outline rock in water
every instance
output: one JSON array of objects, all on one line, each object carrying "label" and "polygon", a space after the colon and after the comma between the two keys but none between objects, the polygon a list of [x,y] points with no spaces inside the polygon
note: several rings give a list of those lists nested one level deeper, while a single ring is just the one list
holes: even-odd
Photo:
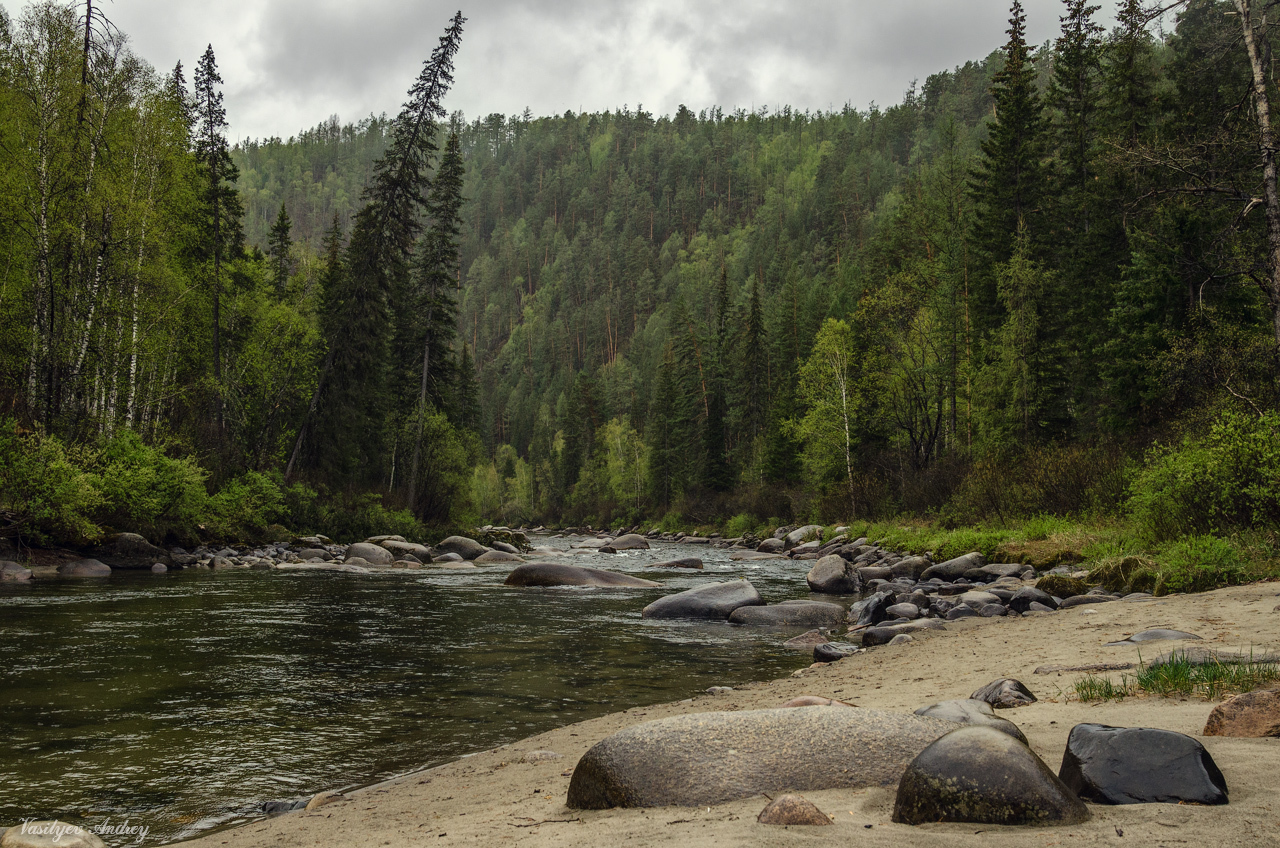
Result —
[{"label": "rock in water", "polygon": [[431,550],[436,557],[446,553],[455,553],[467,560],[473,560],[489,549],[470,538],[459,536],[449,536]]},{"label": "rock in water", "polygon": [[824,644],[830,641],[819,629],[812,629],[783,643],[783,648],[808,650],[817,645]]},{"label": "rock in water", "polygon": [[1025,744],[1027,740],[1024,734],[1013,722],[995,715],[991,706],[984,701],[969,699],[960,699],[939,702],[916,710],[914,714],[954,722],[959,724],[990,727],[1006,734]]},{"label": "rock in water", "polygon": [[649,566],[655,568],[680,568],[702,570],[704,567],[703,561],[699,558],[689,557],[655,563]]},{"label": "rock in water", "polygon": [[628,727],[597,743],[578,762],[569,785],[567,805],[575,809],[712,805],[773,791],[807,791],[892,785],[914,756],[954,725],[938,720],[866,709],[773,709],[732,712],[710,712],[671,717]]},{"label": "rock in water", "polygon": [[801,796],[788,794],[780,796],[765,807],[758,816],[757,821],[762,824],[775,825],[832,825],[832,820],[814,804]]},{"label": "rock in water", "polygon": [[0,581],[26,581],[31,579],[33,575],[33,570],[24,567],[17,563],[9,561],[0,561]]},{"label": "rock in water", "polygon": [[1223,775],[1203,746],[1193,738],[1173,731],[1145,728],[1121,728],[1095,724],[1078,724],[1070,733],[1059,774],[1063,782],[1084,800],[1108,804],[1161,803],[1188,803],[1215,805],[1228,803],[1228,790]]},{"label": "rock in water", "polygon": [[1231,697],[1213,709],[1207,721],[1202,735],[1254,738],[1280,738],[1280,689],[1259,690]]},{"label": "rock in water", "polygon": [[734,610],[744,606],[764,606],[764,601],[751,583],[745,580],[735,580],[729,582],[705,585],[661,598],[651,603],[642,610],[642,618],[672,619],[681,618],[726,620]]},{"label": "rock in water", "polygon": [[511,562],[524,562],[523,558],[517,555],[495,549],[487,551],[474,559],[475,563],[481,564]]},{"label": "rock in water", "polygon": [[98,560],[86,559],[64,564],[58,568],[58,575],[65,577],[101,577],[110,576],[112,569]]},{"label": "rock in water", "polygon": [[660,587],[659,583],[616,572],[582,566],[556,563],[526,563],[515,568],[506,578],[505,585],[519,587],[591,586],[598,587],[616,587],[649,588]]},{"label": "rock in water", "polygon": [[824,594],[855,594],[862,590],[862,582],[856,567],[841,556],[832,554],[819,558],[805,577],[811,591]]},{"label": "rock in water", "polygon": [[992,682],[974,692],[970,697],[975,700],[983,701],[998,709],[1016,708],[1034,703],[1037,699],[1024,684],[1014,679],[1004,678]]},{"label": "rock in water", "polygon": [[46,821],[26,821],[8,828],[0,838],[0,848],[107,848],[106,844],[94,833],[78,826],[55,820]]},{"label": "rock in water", "polygon": [[1048,825],[1081,823],[1090,817],[1085,806],[1026,745],[992,727],[972,726],[957,729],[928,746],[910,763],[899,783],[892,820],[899,823],[965,822],[1010,825]]},{"label": "rock in water", "polygon": [[371,543],[359,542],[348,546],[345,559],[349,560],[357,558],[374,565],[390,565],[394,560],[394,555],[387,549],[379,545]]},{"label": "rock in water", "polygon": [[829,663],[840,660],[858,653],[862,650],[859,646],[848,643],[827,642],[813,646],[813,661]]},{"label": "rock in water", "polygon": [[614,539],[607,547],[612,548],[614,552],[628,550],[646,550],[650,547],[647,540],[642,536],[638,534],[625,534]]},{"label": "rock in water", "polygon": [[814,601],[797,603],[786,603],[764,606],[745,606],[735,609],[729,616],[728,620],[732,623],[748,625],[783,626],[800,626],[811,627],[818,626],[837,627],[843,622],[846,614],[845,609],[839,605]]}]

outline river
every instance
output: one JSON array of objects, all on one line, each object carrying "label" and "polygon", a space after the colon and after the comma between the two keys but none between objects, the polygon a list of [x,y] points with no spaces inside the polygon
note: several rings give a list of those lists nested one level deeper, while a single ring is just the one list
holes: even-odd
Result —
[{"label": "river", "polygon": [[[723,549],[656,543],[653,550],[613,555],[593,553],[556,560],[612,568],[664,583],[662,589],[513,589],[502,586],[510,564],[456,571],[428,570],[362,575],[327,572],[185,570],[158,575],[118,571],[111,578],[0,583],[0,827],[28,818],[55,818],[89,827],[106,822],[149,828],[145,845],[168,842],[261,817],[262,802],[368,783],[609,712],[693,696],[708,687],[784,676],[804,660],[780,645],[796,629],[747,628],[729,624],[641,620],[640,609],[656,597],[709,582],[747,576],[769,602],[810,597],[803,578],[811,562],[731,562]],[[649,568],[648,564],[686,555],[704,559],[706,571]],[[567,548],[569,539],[535,540]]]}]

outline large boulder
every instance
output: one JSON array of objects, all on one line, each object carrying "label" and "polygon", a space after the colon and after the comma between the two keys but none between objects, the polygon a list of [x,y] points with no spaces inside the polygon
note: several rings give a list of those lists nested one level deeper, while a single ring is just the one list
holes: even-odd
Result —
[{"label": "large boulder", "polygon": [[800,527],[790,532],[785,536],[783,550],[789,550],[798,546],[810,539],[819,539],[822,533],[822,526],[813,524]]},{"label": "large boulder", "polygon": [[863,647],[872,647],[890,643],[896,636],[927,630],[944,630],[945,626],[941,621],[934,619],[918,619],[894,624],[887,623],[867,628],[855,635],[860,638],[860,642]]},{"label": "large boulder", "polygon": [[433,548],[433,555],[438,556],[445,553],[456,553],[465,560],[474,560],[489,549],[470,538],[459,536],[449,536]]},{"label": "large boulder", "polygon": [[924,571],[928,569],[932,564],[931,560],[923,556],[910,556],[898,561],[891,566],[891,572],[894,577],[904,576],[909,577],[913,580],[919,580]]},{"label": "large boulder", "polygon": [[783,552],[785,547],[785,543],[783,539],[775,538],[770,538],[760,542],[756,549],[757,552],[764,553],[778,554]]},{"label": "large boulder", "polygon": [[569,785],[567,806],[578,809],[712,805],[765,793],[893,785],[909,763],[919,752],[955,725],[938,720],[867,709],[781,709],[700,713],[671,717],[627,727],[593,746],[578,762]]},{"label": "large boulder", "polygon": [[345,560],[359,559],[369,564],[378,565],[388,565],[395,561],[394,555],[387,549],[378,544],[363,542],[351,544],[346,551]]},{"label": "large boulder", "polygon": [[378,543],[383,547],[390,551],[394,555],[399,555],[410,554],[424,561],[431,559],[431,550],[426,546],[419,544],[400,540],[396,538],[391,538]]},{"label": "large boulder", "polygon": [[980,552],[971,552],[962,556],[940,563],[929,566],[920,574],[920,579],[927,580],[933,577],[949,580],[961,577],[970,569],[980,568],[986,563]]},{"label": "large boulder", "polygon": [[1057,610],[1058,602],[1051,596],[1045,592],[1033,587],[1024,587],[1016,592],[1010,599],[1008,603],[1009,609],[1020,614],[1028,611],[1033,603],[1038,603],[1052,610]]},{"label": "large boulder", "polygon": [[1228,789],[1223,775],[1201,743],[1189,736],[1172,731],[1146,728],[1122,728],[1096,724],[1078,724],[1070,733],[1059,774],[1064,783],[1084,800],[1107,804],[1162,803],[1186,803],[1216,805],[1228,803]]},{"label": "large boulder", "polygon": [[749,625],[821,627],[837,627],[844,621],[846,612],[840,605],[814,601],[797,601],[765,606],[743,606],[733,610],[728,619],[731,623]]},{"label": "large boulder", "polygon": [[518,555],[495,549],[487,551],[474,559],[473,561],[478,564],[513,562],[524,562],[524,559]]},{"label": "large boulder", "polygon": [[818,593],[843,595],[848,594],[855,594],[861,590],[862,584],[857,568],[841,556],[833,554],[819,558],[806,576],[806,581],[811,591]]},{"label": "large boulder", "polygon": [[106,542],[93,550],[92,554],[97,559],[115,568],[128,569],[148,569],[156,562],[172,564],[171,554],[164,549],[152,544],[142,536],[134,533],[120,533],[108,538]]},{"label": "large boulder", "polygon": [[1254,738],[1280,738],[1280,689],[1272,688],[1234,696],[1214,707],[1207,721],[1202,735]]},{"label": "large boulder", "polygon": [[79,826],[55,820],[44,821],[24,821],[5,830],[0,838],[0,848],[107,848],[106,843],[93,832]]},{"label": "large boulder", "polygon": [[0,581],[27,581],[31,579],[33,575],[33,571],[17,563],[10,561],[0,561]]},{"label": "large boulder", "polygon": [[304,562],[313,559],[318,559],[322,561],[330,561],[334,559],[333,555],[325,549],[321,548],[308,548],[300,550],[297,554],[298,558]]},{"label": "large boulder", "polygon": [[709,584],[657,599],[642,610],[642,618],[673,619],[687,618],[696,619],[713,619],[726,620],[736,609],[746,606],[763,606],[764,602],[759,593],[751,583],[745,580],[735,580],[723,583]]},{"label": "large boulder", "polygon": [[651,564],[649,567],[656,568],[679,568],[701,570],[705,567],[701,559],[694,557],[688,557]]},{"label": "large boulder", "polygon": [[606,587],[653,588],[662,585],[656,582],[602,569],[558,563],[537,562],[520,565],[509,574],[504,582],[506,586],[527,587],[583,586]]},{"label": "large boulder", "polygon": [[85,559],[64,564],[58,567],[58,576],[69,577],[105,577],[110,575],[112,570],[109,566],[95,559]]},{"label": "large boulder", "polygon": [[1046,825],[1082,823],[1090,818],[1086,807],[1025,744],[996,729],[983,726],[970,726],[957,729],[931,744],[910,763],[899,783],[892,821],[911,825],[938,822],[964,822],[1005,825]]},{"label": "large boulder", "polygon": [[626,534],[616,538],[606,546],[600,548],[601,552],[611,552],[615,553],[619,551],[632,550],[646,550],[650,547],[647,540],[642,536],[638,534]]},{"label": "large boulder", "polygon": [[958,699],[940,702],[917,709],[914,714],[954,722],[958,724],[990,727],[1006,734],[1025,744],[1027,739],[1020,729],[1012,721],[996,716],[991,706],[987,702],[971,699]]},{"label": "large boulder", "polygon": [[852,605],[848,613],[848,622],[857,625],[873,625],[885,621],[890,617],[886,609],[895,603],[895,594],[888,590],[879,592]]}]

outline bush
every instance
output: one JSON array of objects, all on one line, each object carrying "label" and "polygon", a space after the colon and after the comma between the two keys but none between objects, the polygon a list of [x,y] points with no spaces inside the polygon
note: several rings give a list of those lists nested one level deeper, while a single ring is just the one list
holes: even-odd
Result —
[{"label": "bush", "polygon": [[216,537],[222,539],[250,540],[259,538],[269,525],[274,523],[286,513],[283,494],[278,484],[266,475],[251,471],[227,482],[218,493],[209,498],[206,529]]},{"label": "bush", "polygon": [[208,506],[208,498],[204,483],[207,473],[189,457],[169,458],[161,449],[145,445],[138,433],[123,429],[105,445],[100,456],[100,478],[103,497],[101,520],[116,530],[137,532],[155,541],[171,536],[185,542],[191,539]]},{"label": "bush", "polygon": [[1153,543],[1196,534],[1220,534],[1230,530],[1273,527],[1280,523],[1280,415],[1270,412],[1258,417],[1225,411],[1203,436],[1187,436],[1177,448],[1156,445],[1148,454],[1146,467],[1140,472],[1130,488],[1129,507],[1144,538]]},{"label": "bush", "polygon": [[0,536],[9,536],[41,544],[61,543],[80,544],[97,540],[103,532],[94,519],[94,513],[103,502],[99,477],[84,470],[97,459],[89,448],[67,448],[58,439],[38,433],[19,434],[15,420],[0,418]]},{"label": "bush", "polygon": [[725,524],[723,532],[724,536],[728,538],[737,538],[752,532],[755,526],[755,521],[751,516],[745,513],[741,513],[733,517]]}]

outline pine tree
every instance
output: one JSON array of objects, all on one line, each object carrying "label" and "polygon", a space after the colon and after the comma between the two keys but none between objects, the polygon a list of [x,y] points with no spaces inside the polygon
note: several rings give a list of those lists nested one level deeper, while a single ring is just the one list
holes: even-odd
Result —
[{"label": "pine tree", "polygon": [[1131,146],[1143,139],[1154,121],[1156,72],[1154,66],[1154,39],[1147,29],[1149,15],[1138,0],[1122,0],[1117,13],[1117,25],[1106,46],[1106,63],[1103,85],[1103,115],[1107,131],[1116,140]]},{"label": "pine tree", "polygon": [[727,267],[723,266],[716,292],[715,311],[712,343],[707,370],[708,397],[706,422],[704,426],[702,484],[713,492],[727,491],[733,484],[733,473],[728,454],[727,443],[724,358],[727,353],[729,320],[729,295]]},{"label": "pine tree", "polygon": [[[1054,111],[1052,126],[1060,171],[1059,180],[1062,189],[1074,196],[1073,211],[1084,193],[1088,191],[1094,175],[1093,161],[1095,156],[1099,99],[1099,77],[1101,70],[1101,27],[1092,18],[1101,7],[1088,4],[1087,0],[1063,0],[1067,13],[1061,18],[1062,30],[1056,44],[1053,74],[1045,101]],[[1088,220],[1085,212],[1080,226],[1087,230]]]},{"label": "pine tree", "polygon": [[974,321],[982,331],[999,325],[1002,319],[995,283],[995,266],[1010,259],[1016,232],[1025,225],[1034,243],[1041,236],[1039,219],[1047,185],[1043,161],[1045,128],[1034,69],[1025,35],[1025,16],[1020,0],[1013,0],[1003,68],[992,79],[996,115],[971,178],[971,193],[975,203],[974,248],[983,267],[974,287]]},{"label": "pine tree", "polygon": [[[212,264],[210,287],[212,298],[212,350],[215,391],[221,396],[222,356],[221,302],[222,296],[222,262],[239,239],[240,204],[234,184],[240,173],[231,158],[225,131],[228,126],[222,93],[218,88],[223,81],[218,71],[213,49],[210,44],[197,64],[194,78],[195,152],[207,180],[202,204],[204,254]],[[217,401],[217,418],[221,419],[222,403]]]},{"label": "pine tree", "polygon": [[292,247],[291,232],[292,224],[283,201],[276,219],[269,232],[268,255],[278,295],[283,295],[292,267],[291,251]]}]

